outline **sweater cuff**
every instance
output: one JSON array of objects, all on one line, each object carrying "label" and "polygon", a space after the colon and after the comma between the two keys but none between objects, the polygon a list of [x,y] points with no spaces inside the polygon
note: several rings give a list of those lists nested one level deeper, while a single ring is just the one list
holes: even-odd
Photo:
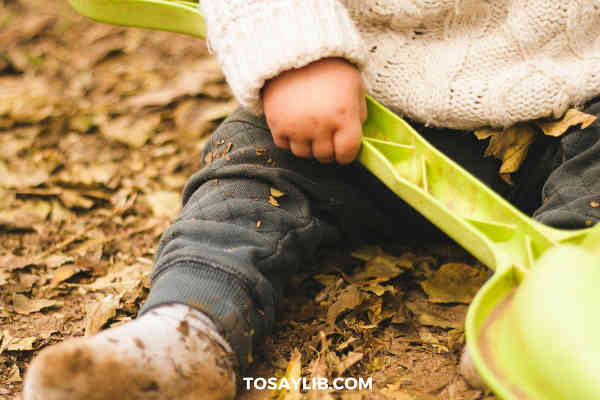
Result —
[{"label": "sweater cuff", "polygon": [[261,2],[257,7],[247,6],[243,13],[235,18],[226,18],[211,26],[210,13],[215,11],[213,6],[204,7],[208,22],[208,35],[210,47],[215,51],[234,94],[241,105],[257,115],[263,114],[261,90],[267,80],[287,70],[299,68],[319,59],[330,57],[342,57],[355,64],[362,69],[366,60],[367,53],[361,37],[344,7],[336,0],[273,0],[269,2]]}]

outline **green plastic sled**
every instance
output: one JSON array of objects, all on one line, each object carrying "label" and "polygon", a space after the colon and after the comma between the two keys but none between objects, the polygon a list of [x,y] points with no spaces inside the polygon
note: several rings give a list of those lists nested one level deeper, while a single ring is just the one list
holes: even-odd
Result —
[{"label": "green plastic sled", "polygon": [[[600,224],[593,228],[571,231],[549,228],[527,217],[489,188],[434,148],[403,120],[368,96],[368,118],[363,127],[364,136],[359,160],[393,191],[495,272],[492,278],[483,286],[470,306],[466,323],[466,335],[468,348],[477,369],[492,391],[504,399],[600,400],[600,320],[598,312],[600,305]],[[152,0],[69,0],[72,7],[80,13],[101,22],[176,32],[199,37],[205,37],[205,24],[196,3],[184,1]]]}]

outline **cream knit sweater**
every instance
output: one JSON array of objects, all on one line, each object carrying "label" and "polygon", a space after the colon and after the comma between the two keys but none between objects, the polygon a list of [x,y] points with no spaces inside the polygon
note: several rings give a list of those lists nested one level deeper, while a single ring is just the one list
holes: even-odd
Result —
[{"label": "cream knit sweater", "polygon": [[266,80],[286,70],[297,68],[324,57],[342,56],[361,67],[369,94],[398,113],[433,126],[472,130],[483,126],[506,127],[517,122],[552,116],[558,118],[571,106],[577,106],[600,94],[600,0],[201,0],[201,9],[207,19],[209,44],[216,53],[237,99],[257,115],[262,113],[260,90]]}]

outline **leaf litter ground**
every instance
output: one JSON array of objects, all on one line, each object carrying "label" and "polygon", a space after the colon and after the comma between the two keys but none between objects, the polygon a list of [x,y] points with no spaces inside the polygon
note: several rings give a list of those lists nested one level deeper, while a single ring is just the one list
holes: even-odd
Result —
[{"label": "leaf litter ground", "polygon": [[[62,1],[0,0],[0,217],[0,398],[19,398],[28,363],[42,348],[74,336],[86,335],[132,320],[147,295],[153,255],[159,238],[178,211],[181,191],[187,178],[203,164],[226,154],[215,154],[202,161],[201,151],[208,134],[237,106],[215,60],[208,55],[204,41],[168,33],[147,31],[98,24],[77,15]],[[487,270],[454,244],[395,244],[322,253],[320,265],[310,266],[292,278],[274,333],[256,354],[252,370],[254,377],[360,377],[373,379],[373,392],[351,392],[243,391],[243,399],[277,398],[282,399],[494,399],[491,395],[470,388],[458,373],[458,358],[464,342],[464,319],[468,303],[489,274]],[[274,188],[264,198],[275,207],[284,193]]]}]

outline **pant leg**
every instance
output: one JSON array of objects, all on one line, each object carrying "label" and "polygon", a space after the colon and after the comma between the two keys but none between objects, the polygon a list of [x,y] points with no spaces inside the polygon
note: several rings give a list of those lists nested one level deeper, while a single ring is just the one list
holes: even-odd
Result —
[{"label": "pant leg", "polygon": [[[553,163],[555,167],[549,176],[543,187],[542,194],[543,204],[534,212],[534,218],[547,225],[565,229],[573,229],[589,227],[596,223],[600,220],[600,209],[597,205],[600,200],[600,123],[597,119],[593,124],[583,130],[576,127],[569,130],[566,134],[559,138],[559,146]],[[584,108],[584,112],[600,117],[600,102],[596,102]]]},{"label": "pant leg", "polygon": [[[313,160],[296,158],[287,151],[275,148],[265,121],[240,109],[227,119],[212,136],[204,151],[205,166],[189,180],[183,191],[183,210],[161,239],[154,262],[150,294],[140,313],[144,313],[156,306],[169,303],[184,303],[202,310],[213,318],[237,353],[242,370],[249,363],[254,345],[270,332],[277,300],[281,295],[282,285],[300,265],[314,263],[317,250],[321,247],[347,245],[359,242],[414,236],[416,228],[424,233],[436,230],[417,213],[410,209],[357,162],[347,166],[320,164]],[[281,197],[271,196],[271,188],[284,193]],[[401,224],[389,224],[394,218]]]}]

